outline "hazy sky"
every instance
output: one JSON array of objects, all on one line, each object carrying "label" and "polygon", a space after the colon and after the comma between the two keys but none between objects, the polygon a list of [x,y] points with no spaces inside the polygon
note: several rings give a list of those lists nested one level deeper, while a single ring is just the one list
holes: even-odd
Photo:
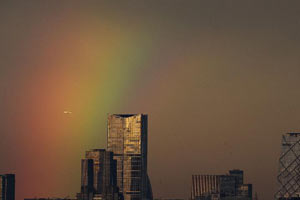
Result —
[{"label": "hazy sky", "polygon": [[[260,200],[271,200],[276,190],[276,176],[280,151],[281,134],[300,131],[299,115],[300,111],[300,37],[300,1],[261,0],[257,1],[226,0],[192,1],[146,1],[138,0],[124,1],[2,1],[0,5],[0,173],[16,173],[16,183],[17,200],[32,197],[74,196],[80,189],[80,160],[88,149],[106,147],[106,113],[147,113],[149,117],[148,166],[154,197],[190,198],[191,174],[223,174],[233,168],[243,169],[246,183],[252,183]],[[63,114],[66,109],[73,114]]]}]

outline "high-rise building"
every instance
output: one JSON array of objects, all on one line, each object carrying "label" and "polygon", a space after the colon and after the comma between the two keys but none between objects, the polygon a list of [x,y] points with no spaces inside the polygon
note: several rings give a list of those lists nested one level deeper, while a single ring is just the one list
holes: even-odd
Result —
[{"label": "high-rise building", "polygon": [[252,200],[252,184],[243,184],[243,170],[229,170],[229,174],[223,175],[192,175],[192,183],[191,200],[229,200],[235,199],[233,200]]},{"label": "high-rise building", "polygon": [[105,150],[106,149],[95,149],[87,152],[86,153],[85,159],[82,159],[81,164],[82,171],[81,172],[81,192],[76,196],[80,200],[102,199],[109,200],[118,200],[119,198],[118,190],[116,182],[116,162],[113,158],[113,153]]},{"label": "high-rise building", "polygon": [[123,194],[125,200],[133,200],[152,199],[152,193],[151,186],[147,172],[147,133],[148,119],[147,115],[141,114],[113,114],[108,116],[108,121],[107,150],[114,152],[114,157],[117,161],[117,184],[120,190]]},{"label": "high-rise building", "polygon": [[0,200],[15,200],[15,175],[13,174],[7,174],[3,175],[0,175]]},{"label": "high-rise building", "polygon": [[300,198],[300,142],[300,133],[287,133],[282,136],[281,155],[279,161],[279,170],[277,178],[279,186],[279,189],[275,196],[276,199],[285,199]]}]

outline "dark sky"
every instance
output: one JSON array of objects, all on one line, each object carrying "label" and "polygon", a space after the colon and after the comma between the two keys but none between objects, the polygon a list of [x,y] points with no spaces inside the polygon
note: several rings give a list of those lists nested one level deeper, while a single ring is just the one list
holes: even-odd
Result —
[{"label": "dark sky", "polygon": [[[246,182],[253,184],[260,200],[272,199],[277,187],[276,183],[281,137],[283,133],[300,131],[299,117],[300,109],[300,57],[300,1],[283,1],[271,0],[247,1],[235,0],[185,1],[181,0],[157,1],[28,1],[17,1],[0,2],[0,173],[17,173],[17,200],[37,196],[73,196],[80,190],[80,160],[89,148],[106,148],[106,113],[147,113],[149,117],[148,169],[155,197],[189,198],[192,174],[223,174],[233,168],[243,168]],[[64,115],[64,110],[72,111],[71,115]]]}]

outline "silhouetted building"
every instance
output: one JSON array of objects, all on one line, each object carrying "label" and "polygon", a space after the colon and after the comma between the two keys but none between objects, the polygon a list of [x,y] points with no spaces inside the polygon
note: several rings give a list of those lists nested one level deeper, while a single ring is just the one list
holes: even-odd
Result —
[{"label": "silhouetted building", "polygon": [[300,199],[300,162],[299,158],[300,154],[300,133],[287,133],[282,136],[281,155],[279,161],[279,170],[277,178],[279,186],[279,189],[275,196],[276,199],[296,199],[294,198]]},{"label": "silhouetted building", "polygon": [[243,170],[230,170],[228,175],[192,175],[192,186],[191,199],[194,200],[232,200],[230,199],[239,200],[252,200],[252,184],[243,184]]},{"label": "silhouetted building", "polygon": [[5,175],[0,175],[0,200],[15,200],[15,175],[13,174],[3,174]]},{"label": "silhouetted building", "polygon": [[252,198],[252,184],[243,184],[239,185],[239,186],[237,190],[237,196],[240,197],[247,197]]},{"label": "silhouetted building", "polygon": [[147,172],[147,127],[148,119],[147,115],[139,114],[113,114],[108,116],[108,125],[107,148],[110,151],[114,152],[114,157],[117,161],[117,184],[120,190],[123,194],[125,200],[132,200],[153,199],[150,181]]},{"label": "silhouetted building", "polygon": [[116,162],[113,158],[113,153],[102,149],[94,149],[86,152],[86,158],[81,160],[81,192],[77,194],[77,199],[82,200],[94,200],[98,199],[113,200],[118,200],[120,197],[116,182]]},{"label": "silhouetted building", "polygon": [[236,186],[237,180],[235,176],[227,175],[221,175],[220,178],[220,196],[221,198],[228,197],[235,197],[237,193]]},{"label": "silhouetted building", "polygon": [[95,192],[94,185],[94,163],[93,159],[82,159],[81,162],[81,198],[84,199],[88,199],[94,195],[94,190]]},{"label": "silhouetted building", "polygon": [[229,175],[234,176],[236,177],[236,181],[237,187],[243,184],[243,171],[238,169],[232,169],[234,170],[229,170]]}]

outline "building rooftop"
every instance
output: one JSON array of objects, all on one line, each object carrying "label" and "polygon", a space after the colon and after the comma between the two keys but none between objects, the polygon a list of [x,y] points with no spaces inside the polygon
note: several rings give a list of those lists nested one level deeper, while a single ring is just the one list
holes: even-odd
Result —
[{"label": "building rooftop", "polygon": [[91,151],[106,151],[106,149],[90,149],[92,150],[88,150]]},{"label": "building rooftop", "polygon": [[130,117],[140,115],[148,115],[146,114],[141,113],[137,114],[110,114],[108,115],[112,115],[125,118],[128,117]]},{"label": "building rooftop", "polygon": [[285,133],[288,135],[293,136],[297,136],[295,137],[300,136],[300,133],[293,132],[291,133]]}]

